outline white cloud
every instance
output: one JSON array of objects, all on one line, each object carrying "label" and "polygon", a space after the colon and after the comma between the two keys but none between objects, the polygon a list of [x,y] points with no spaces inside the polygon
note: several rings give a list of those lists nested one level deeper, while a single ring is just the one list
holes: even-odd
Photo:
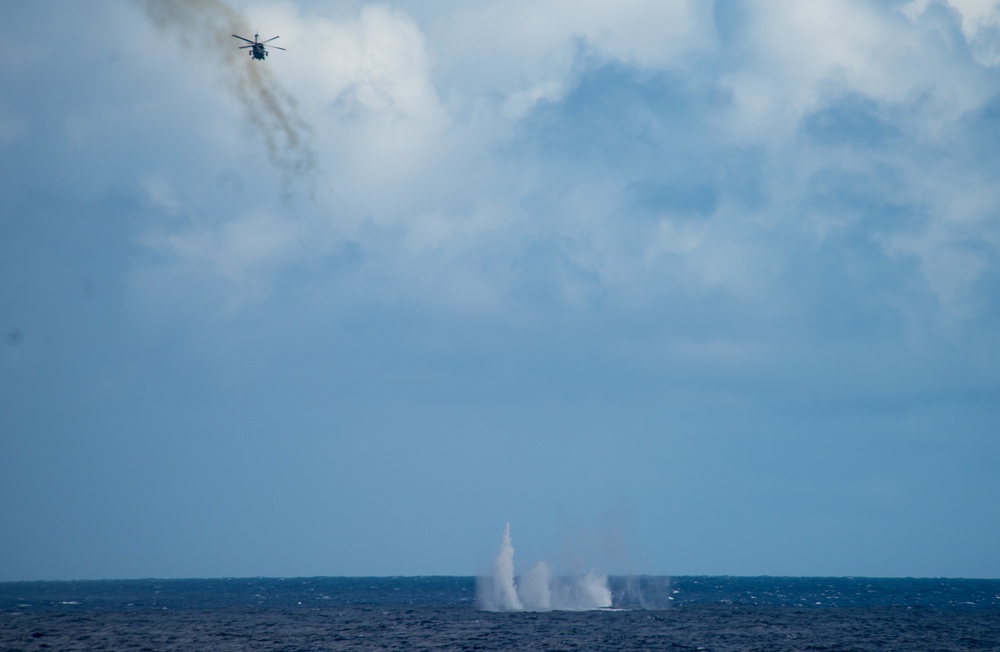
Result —
[{"label": "white cloud", "polygon": [[542,3],[517,0],[502,2],[455,2],[439,13],[416,10],[421,25],[429,35],[435,55],[435,79],[451,94],[481,96],[496,93],[506,95],[562,80],[572,67],[577,40],[582,39],[605,55],[642,66],[659,67],[678,62],[693,52],[710,48],[713,40],[710,3],[687,0],[627,0],[612,4],[591,0],[559,0]]},{"label": "white cloud", "polygon": [[[938,0],[943,4],[957,11],[961,17],[961,28],[977,60],[984,65],[991,66],[1000,65],[1000,3],[996,0]],[[911,0],[903,9],[905,14],[914,19],[937,4],[932,0]]]},{"label": "white cloud", "polygon": [[366,5],[355,19],[337,22],[323,17],[298,13],[292,5],[283,4],[253,10],[251,20],[271,26],[295,54],[286,56],[294,61],[280,62],[275,55],[268,63],[281,65],[281,79],[303,99],[311,109],[335,110],[350,116],[383,121],[419,121],[436,120],[440,111],[435,92],[428,80],[429,64],[424,35],[404,12],[380,5]]},{"label": "white cloud", "polygon": [[[284,268],[301,263],[304,251],[308,251],[309,233],[301,224],[282,216],[257,212],[238,216],[216,225],[195,224],[180,228],[160,229],[145,235],[144,244],[161,255],[166,262],[162,272],[175,283],[201,285],[206,282],[225,297],[220,305],[224,311],[232,311],[265,298],[276,274]],[[142,288],[161,286],[166,280],[152,281],[149,275],[155,270],[147,270],[138,279]]]},{"label": "white cloud", "polygon": [[802,115],[820,106],[831,93],[857,92],[876,101],[891,104],[925,102],[926,133],[940,133],[941,127],[981,104],[990,95],[992,84],[985,84],[981,72],[963,62],[950,33],[951,26],[939,16],[929,12],[896,12],[871,2],[820,0],[813,2],[777,2],[758,5],[747,24],[746,63],[730,73],[727,80],[734,93],[737,111],[732,125],[739,134],[788,135]]},{"label": "white cloud", "polygon": [[918,234],[900,234],[892,237],[888,243],[889,250],[897,256],[911,256],[918,261],[919,269],[930,290],[943,308],[941,314],[943,325],[953,330],[964,320],[974,315],[978,306],[972,289],[974,283],[986,268],[986,262],[980,253],[969,249],[965,243],[957,239],[951,230],[936,225]]},{"label": "white cloud", "polygon": [[169,180],[161,176],[149,176],[138,180],[145,193],[144,199],[150,203],[155,210],[163,214],[171,216],[177,215],[181,207],[181,202]]}]

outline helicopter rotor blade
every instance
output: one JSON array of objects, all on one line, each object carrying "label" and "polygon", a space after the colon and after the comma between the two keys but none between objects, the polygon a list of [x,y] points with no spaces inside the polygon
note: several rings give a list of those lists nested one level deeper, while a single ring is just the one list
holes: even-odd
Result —
[{"label": "helicopter rotor blade", "polygon": [[246,42],[252,44],[254,44],[254,41],[250,41],[250,40],[240,36],[234,34],[231,36],[233,36]]},{"label": "helicopter rotor blade", "polygon": [[252,45],[241,46],[237,49],[245,49],[252,48],[255,46],[251,44]]},{"label": "helicopter rotor blade", "polygon": [[273,44],[270,48],[279,50],[286,51],[286,48],[284,48],[277,46],[273,46]]},{"label": "helicopter rotor blade", "polygon": [[276,39],[280,37],[279,36],[275,36],[275,37],[266,40],[261,43],[267,43]]}]

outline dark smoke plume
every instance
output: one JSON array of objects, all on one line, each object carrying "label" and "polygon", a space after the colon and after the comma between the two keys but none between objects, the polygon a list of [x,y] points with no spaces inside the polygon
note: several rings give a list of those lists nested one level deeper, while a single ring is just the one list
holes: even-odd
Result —
[{"label": "dark smoke plume", "polygon": [[312,130],[297,113],[295,99],[282,89],[265,62],[253,61],[235,46],[243,44],[230,36],[235,33],[252,38],[254,32],[238,12],[222,0],[136,0],[156,27],[175,35],[185,49],[199,48],[199,55],[224,66],[225,79],[243,106],[249,122],[263,138],[269,162],[282,173],[286,195],[293,180],[305,180],[311,187],[316,164],[316,154],[310,142]]}]

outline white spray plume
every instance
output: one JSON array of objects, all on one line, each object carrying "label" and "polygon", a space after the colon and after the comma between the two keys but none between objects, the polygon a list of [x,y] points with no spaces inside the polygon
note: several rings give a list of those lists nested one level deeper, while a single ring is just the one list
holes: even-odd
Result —
[{"label": "white spray plume", "polygon": [[493,565],[493,577],[479,578],[477,585],[477,593],[480,605],[484,609],[494,611],[527,610],[539,611],[554,610],[584,610],[606,608],[612,606],[612,595],[608,585],[607,576],[591,572],[584,576],[572,577],[554,577],[549,565],[540,561],[525,575],[515,580],[514,550],[510,535],[510,522],[505,527],[498,552]]},{"label": "white spray plume", "polygon": [[519,588],[524,604],[535,610],[548,610],[552,608],[552,599],[551,588],[553,576],[550,566],[544,562],[540,561],[525,575],[521,579]]},{"label": "white spray plume", "polygon": [[517,593],[514,580],[514,551],[510,536],[510,522],[505,525],[500,547],[494,562],[493,587],[493,596],[492,604],[503,610],[518,610],[523,608]]}]

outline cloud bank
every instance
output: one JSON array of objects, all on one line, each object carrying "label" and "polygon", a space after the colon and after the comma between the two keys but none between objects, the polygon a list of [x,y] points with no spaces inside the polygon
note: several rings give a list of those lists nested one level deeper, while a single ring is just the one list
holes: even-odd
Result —
[{"label": "cloud bank", "polygon": [[[278,86],[242,71],[236,79],[267,138],[270,159],[291,176],[314,173],[313,150],[324,169],[316,206],[289,214],[264,206],[192,228],[154,232],[146,241],[165,256],[165,266],[142,272],[142,278],[168,278],[221,292],[214,300],[227,307],[268,300],[290,270],[309,270],[314,301],[344,304],[403,304],[518,320],[558,310],[599,320],[657,322],[673,336],[656,349],[731,356],[735,360],[825,343],[900,341],[926,351],[929,342],[994,338],[981,327],[997,314],[998,189],[991,140],[996,132],[997,73],[979,44],[996,14],[942,3],[873,4],[864,2],[767,5],[678,3],[664,5],[635,2],[605,17],[599,7],[579,7],[518,5],[509,20],[494,3],[415,14],[371,4],[336,19],[290,5],[254,5],[247,14],[296,45],[278,74],[299,104],[254,103],[250,90]],[[238,19],[219,3],[181,3],[181,13],[147,8],[158,24],[182,31],[203,15],[212,17],[197,29],[228,33],[218,21]],[[229,69],[270,74],[278,59],[251,66],[220,36],[214,43]],[[445,54],[460,46],[469,48],[468,64]],[[506,45],[520,40],[526,48],[514,54]]]}]

